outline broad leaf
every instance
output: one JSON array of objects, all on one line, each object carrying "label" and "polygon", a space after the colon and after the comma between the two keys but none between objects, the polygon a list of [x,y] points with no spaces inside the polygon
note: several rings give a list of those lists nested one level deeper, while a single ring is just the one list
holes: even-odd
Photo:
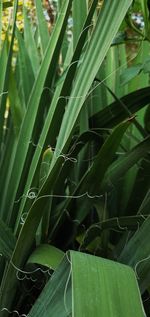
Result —
[{"label": "broad leaf", "polygon": [[71,251],[66,257],[45,287],[38,300],[29,313],[29,317],[41,316],[46,317],[49,315],[59,317],[73,316],[82,317],[84,316],[89,317],[93,316],[98,317],[104,317],[108,316],[113,317],[125,317],[129,316],[144,317],[145,315],[141,302],[138,288],[134,273],[131,268],[111,261],[78,252]]},{"label": "broad leaf", "polygon": [[50,268],[54,270],[56,270],[56,269],[62,260],[64,253],[59,249],[51,245],[46,244],[42,244],[36,248],[30,256],[27,263],[28,264],[34,263],[42,265]]}]

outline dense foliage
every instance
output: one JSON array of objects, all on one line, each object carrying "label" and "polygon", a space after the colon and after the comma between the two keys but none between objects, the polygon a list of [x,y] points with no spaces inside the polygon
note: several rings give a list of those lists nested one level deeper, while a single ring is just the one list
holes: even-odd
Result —
[{"label": "dense foliage", "polygon": [[[139,317],[150,316],[150,244],[150,219],[149,215],[150,199],[150,110],[149,106],[150,96],[149,82],[150,64],[150,38],[149,1],[141,0],[98,1],[63,0],[49,2],[31,1],[22,2],[18,0],[0,3],[0,25],[1,39],[0,62],[0,203],[0,317],[21,315],[22,316],[78,316],[127,317],[134,316]],[[143,306],[140,300],[140,295],[143,301]]]}]

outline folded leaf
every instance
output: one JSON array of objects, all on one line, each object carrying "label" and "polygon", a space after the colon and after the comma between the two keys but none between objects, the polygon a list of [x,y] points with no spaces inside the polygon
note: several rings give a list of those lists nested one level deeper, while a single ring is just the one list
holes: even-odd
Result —
[{"label": "folded leaf", "polygon": [[145,315],[142,305],[136,280],[134,273],[131,268],[111,261],[74,251],[70,251],[67,255],[43,290],[39,298],[28,314],[29,317],[36,317],[41,316],[45,317],[49,316],[64,317],[69,316],[82,317],[84,316],[89,317],[93,316],[97,317],[101,316],[102,317],[128,317],[133,316],[140,317],[144,317]]}]

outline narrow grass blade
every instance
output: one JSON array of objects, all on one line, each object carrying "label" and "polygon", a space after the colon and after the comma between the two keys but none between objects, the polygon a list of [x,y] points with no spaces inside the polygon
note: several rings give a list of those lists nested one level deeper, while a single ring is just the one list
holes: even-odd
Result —
[{"label": "narrow grass blade", "polygon": [[49,35],[47,23],[43,12],[43,9],[41,1],[36,0],[35,2],[36,4],[36,11],[38,22],[38,26],[40,37],[40,38],[42,49],[43,55],[45,51],[49,40]]},{"label": "narrow grass blade", "polygon": [[[8,134],[6,139],[5,137],[5,149],[3,149],[3,155],[1,155],[1,166],[0,175],[1,173],[0,182],[0,187],[1,189],[0,194],[1,218],[4,219],[5,219],[5,210],[3,209],[3,205],[5,201],[6,196],[5,187],[7,187],[9,183],[10,177],[10,172],[14,161],[15,153],[17,145],[17,139],[13,128],[12,125],[9,129]],[[8,166],[8,161],[9,163],[9,169]]]},{"label": "narrow grass blade", "polygon": [[6,37],[3,43],[3,44],[0,54],[0,70],[1,68],[0,77],[0,93],[2,97],[2,93],[4,93],[3,89],[6,71],[7,66],[8,52],[8,46],[9,46],[7,34],[6,32]]},{"label": "narrow grass blade", "polygon": [[9,90],[8,94],[11,106],[11,108],[10,110],[12,115],[13,127],[16,136],[20,135],[19,134],[19,133],[24,116],[25,112],[22,106],[21,102],[16,85],[16,80],[13,72],[10,72],[10,77]]},{"label": "narrow grass blade", "polygon": [[18,85],[21,91],[22,95],[22,102],[26,103],[25,104],[25,106],[27,106],[29,98],[34,82],[35,78],[33,70],[31,61],[26,48],[25,43],[21,34],[17,28],[16,31],[16,35],[18,42],[19,49],[17,57],[17,61],[18,61],[17,65],[17,69],[19,73],[18,79],[19,81]]},{"label": "narrow grass blade", "polygon": [[39,70],[40,64],[40,58],[38,50],[36,46],[35,40],[34,40],[32,27],[29,20],[27,12],[27,10],[24,6],[24,37],[26,49],[29,55],[32,66],[32,68],[35,76],[36,78]]},{"label": "narrow grass blade", "polygon": [[82,1],[82,2],[79,0],[73,2],[73,6],[72,10],[73,14],[73,44],[75,48],[78,41],[78,39],[83,28],[84,22],[86,18],[88,9],[87,5],[87,1],[85,0]]},{"label": "narrow grass blade", "polygon": [[2,91],[3,94],[1,95],[0,102],[0,144],[2,144],[3,132],[4,120],[4,116],[6,105],[7,95],[9,80],[9,74],[11,66],[12,56],[14,40],[15,32],[15,25],[17,10],[18,4],[18,0],[16,0],[14,3],[13,19],[13,23],[11,40],[8,53],[8,57],[6,63],[5,77],[4,80],[3,87],[1,87]]}]

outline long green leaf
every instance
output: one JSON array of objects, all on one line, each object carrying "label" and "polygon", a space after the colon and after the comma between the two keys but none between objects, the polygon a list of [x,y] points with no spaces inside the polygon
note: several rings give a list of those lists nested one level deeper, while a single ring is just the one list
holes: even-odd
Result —
[{"label": "long green leaf", "polygon": [[19,89],[21,90],[22,94],[22,100],[25,104],[27,106],[30,94],[34,83],[34,79],[35,79],[32,66],[31,61],[26,48],[25,43],[23,39],[21,34],[17,28],[16,30],[16,35],[18,42],[19,50],[17,58],[18,58],[18,62],[17,64],[19,75]]},{"label": "long green leaf", "polygon": [[121,102],[126,106],[127,110],[124,109],[126,108],[121,107],[120,103],[115,101],[110,105],[97,113],[90,118],[90,127],[93,128],[98,128],[103,127],[111,128],[122,120],[124,120],[128,115],[128,111],[129,111],[133,114],[138,111],[143,107],[150,103],[150,91],[149,87],[146,87],[133,92],[127,95],[120,98]]},{"label": "long green leaf", "polygon": [[18,4],[18,0],[16,0],[14,3],[13,20],[12,33],[11,40],[8,53],[8,58],[6,62],[6,69],[4,73],[5,76],[3,84],[3,87],[1,87],[2,91],[0,92],[2,93],[0,97],[0,144],[2,144],[3,135],[4,117],[5,110],[6,106],[7,95],[9,82],[9,74],[12,60],[13,46],[14,42],[15,30],[16,25],[15,25],[17,10]]},{"label": "long green leaf", "polygon": [[18,216],[18,220],[16,224],[16,229],[18,226],[18,222],[20,221],[20,217],[25,207],[25,204],[27,200],[26,195],[28,189],[32,187],[32,183],[35,172],[39,162],[40,157],[42,153],[42,149],[44,146],[47,139],[51,141],[51,145],[53,146],[59,129],[59,125],[61,124],[62,117],[64,112],[66,103],[65,102],[65,98],[60,98],[60,96],[68,96],[69,92],[69,88],[74,79],[75,74],[77,67],[77,62],[80,57],[85,41],[91,20],[95,10],[97,4],[97,0],[94,0],[89,11],[88,15],[83,28],[85,30],[81,34],[72,58],[70,63],[70,55],[66,57],[66,64],[70,64],[64,77],[64,82],[59,83],[57,87],[52,101],[51,106],[48,112],[42,132],[39,141],[40,146],[36,147],[35,153],[31,164],[29,172],[28,177],[24,191],[24,196],[22,197],[20,209]]},{"label": "long green leaf", "polygon": [[73,2],[73,10],[72,8],[73,14],[73,41],[74,47],[75,47],[78,41],[78,39],[82,30],[87,13],[88,10],[87,6],[87,2],[86,0],[82,0],[82,2],[79,0],[77,0]]},{"label": "long green leaf", "polygon": [[[8,131],[7,138],[5,138],[5,148],[3,148],[3,155],[1,155],[1,168],[0,187],[1,189],[0,194],[1,212],[1,218],[3,218],[5,213],[5,209],[4,211],[2,205],[5,200],[5,187],[7,187],[9,183],[11,171],[13,164],[16,150],[17,144],[17,139],[14,130],[12,126],[10,126]],[[8,161],[9,163],[9,170],[8,167]]]},{"label": "long green leaf", "polygon": [[21,101],[19,97],[18,90],[17,90],[15,77],[13,73],[14,72],[10,72],[10,78],[9,91],[8,93],[10,101],[11,107],[11,111],[13,124],[13,128],[16,135],[18,136],[20,130],[21,124],[23,120],[24,114],[24,110],[21,104]]},{"label": "long green leaf", "polygon": [[[45,55],[45,57],[42,63],[39,73],[38,78],[33,88],[31,96],[29,101],[28,108],[20,133],[16,155],[17,159],[14,164],[11,177],[8,196],[9,196],[9,203],[7,200],[9,211],[12,209],[16,192],[17,191],[25,160],[28,150],[32,136],[33,127],[35,122],[36,116],[42,93],[44,84],[49,70],[52,76],[51,71],[53,68],[57,54],[60,48],[63,37],[65,30],[67,19],[71,8],[72,0],[65,1],[63,3],[62,10],[63,14],[60,14],[55,27],[47,49]],[[14,267],[10,263],[9,269],[10,269],[9,273],[14,272],[14,276],[11,280],[11,285],[6,282],[5,284],[5,277],[3,283],[3,288],[5,286],[7,290],[3,292],[2,299],[2,305],[3,305],[11,309],[11,305],[15,296],[16,287],[18,282],[16,278]],[[9,290],[11,293],[11,287],[14,287],[13,295],[11,295],[11,299],[10,301]],[[40,218],[38,217],[36,221],[36,229],[39,223]],[[11,218],[11,213],[10,211],[8,222]],[[35,233],[31,239],[32,242],[36,231],[32,231]],[[8,277],[9,279],[9,274],[6,274],[6,281]],[[21,245],[23,241],[21,237],[20,243],[21,241]],[[6,315],[6,312],[2,312],[2,314]],[[15,219],[12,216],[13,223]],[[12,263],[15,263],[14,259]],[[21,141],[24,140],[24,143]]]},{"label": "long green leaf", "polygon": [[129,267],[107,260],[78,252],[71,251],[60,265],[44,289],[38,300],[29,313],[29,317],[36,317],[40,316],[47,317],[48,315],[60,317],[74,316],[81,317],[85,316],[89,317],[93,316],[98,317],[107,317],[105,316],[114,317],[125,317],[129,316],[144,317],[145,315],[141,302],[138,288],[134,273]]},{"label": "long green leaf", "polygon": [[36,10],[38,21],[38,26],[40,37],[42,49],[43,54],[44,53],[46,49],[49,39],[49,36],[47,23],[45,19],[44,12],[43,14],[43,9],[41,1],[36,0],[35,2],[36,4]]},{"label": "long green leaf", "polygon": [[0,5],[0,50],[1,50],[2,36],[2,18],[3,4],[1,0]]},{"label": "long green leaf", "polygon": [[[81,196],[87,193],[87,196],[95,198],[95,199],[88,199],[88,197],[84,197],[84,198],[80,200],[80,203],[77,209],[77,213],[72,216],[80,222],[82,222],[88,213],[90,209],[91,205],[93,205],[96,198],[100,198],[101,188],[101,184],[103,180],[104,176],[113,160],[114,156],[123,136],[130,124],[130,121],[125,121],[116,127],[112,133],[107,139],[99,151],[93,164],[85,174],[81,180],[74,193],[73,192],[73,196]],[[64,207],[68,212],[73,210],[71,203],[73,200],[69,198]],[[57,226],[57,221],[54,225]],[[54,226],[52,233],[55,228]],[[61,215],[60,217],[62,217],[62,213]]]},{"label": "long green leaf", "polygon": [[135,271],[142,293],[150,286],[150,247],[149,243],[150,239],[150,217],[148,217],[144,222],[141,227],[137,230],[133,236],[128,242],[119,257],[117,261],[130,265]]},{"label": "long green leaf", "polygon": [[[65,260],[58,268],[56,272],[58,273],[54,274],[51,280],[51,287],[49,287],[49,283],[48,283],[36,304],[29,313],[28,316],[30,317],[34,316],[39,317],[43,314],[43,317],[47,317],[47,315],[50,315],[54,317],[57,316],[66,317],[71,315],[72,298],[71,297],[71,284],[69,278],[68,278],[70,274],[70,268],[65,258]],[[65,292],[65,296],[67,296],[67,310],[66,312],[64,297],[64,292]],[[40,304],[42,299],[44,306],[44,311]],[[67,287],[66,292],[65,290],[65,286],[67,282]],[[57,299],[59,299],[59,303],[57,303]]]},{"label": "long green leaf", "polygon": [[[59,134],[56,147],[56,152],[60,152],[64,153],[68,150],[68,145],[72,136],[73,128],[75,125],[79,114],[87,95],[89,89],[96,75],[97,70],[100,66],[107,51],[111,42],[111,36],[116,33],[111,33],[108,22],[117,11],[119,7],[114,3],[111,5],[111,9],[110,11],[109,1],[106,2],[104,2],[103,9],[101,13],[97,22],[97,26],[89,45],[88,50],[86,53],[83,64],[81,64],[71,96],[68,103]],[[51,171],[50,174],[42,189],[43,192],[46,188],[50,189],[51,177]],[[58,168],[59,161],[54,155],[51,167]],[[126,11],[130,3],[131,2],[119,2],[122,6],[124,10],[122,13]],[[119,25],[115,19],[114,25],[116,32]],[[100,57],[96,59],[95,55],[96,53]],[[105,30],[105,35],[108,35],[103,38],[104,34],[103,29]],[[104,51],[100,48],[104,47]],[[54,164],[56,160],[56,167]],[[104,41],[101,43],[102,39]],[[61,159],[60,162],[61,165]]]},{"label": "long green leaf", "polygon": [[3,45],[1,49],[0,56],[0,70],[1,68],[0,77],[0,90],[1,94],[3,93],[3,89],[5,77],[7,65],[8,54],[7,50],[8,52],[8,37],[6,32],[6,37],[3,43]]},{"label": "long green leaf", "polygon": [[[129,6],[133,1],[118,1],[120,3],[112,2],[108,0],[104,2],[97,22],[95,32],[94,30],[93,36],[89,44],[88,49],[85,53],[84,60],[79,69],[71,96],[70,97],[60,130],[57,142],[56,150],[62,151],[63,153],[66,151],[65,149],[70,139],[78,117],[84,103],[89,92],[89,90],[94,79],[96,77],[97,71],[100,67],[115,35]],[[110,21],[112,26],[110,30],[110,28]]]},{"label": "long green leaf", "polygon": [[0,252],[1,256],[3,256],[9,259],[10,259],[14,250],[16,241],[15,237],[12,232],[0,218]]},{"label": "long green leaf", "polygon": [[138,214],[145,215],[147,214],[148,216],[150,213],[150,189],[147,190],[149,191],[147,191],[145,196],[142,202],[138,211]]},{"label": "long green leaf", "polygon": [[11,214],[15,198],[18,188],[20,180],[22,175],[25,162],[28,151],[31,149],[30,145],[32,138],[33,130],[35,126],[36,116],[37,118],[39,107],[40,101],[44,86],[48,73],[53,77],[54,71],[53,67],[55,63],[57,56],[65,30],[67,19],[70,9],[72,0],[64,1],[64,4],[62,8],[63,14],[59,16],[55,27],[52,35],[49,42],[39,73],[32,90],[29,100],[26,113],[20,132],[16,154],[16,159],[15,159],[10,179],[9,190],[6,188],[7,195],[5,209],[9,212],[4,214],[6,218],[8,213],[9,215],[7,221],[9,222],[10,220],[14,221],[14,217]]},{"label": "long green leaf", "polygon": [[[16,264],[19,265],[26,256],[27,250],[30,250],[29,249],[34,237],[34,233],[36,230],[39,222],[42,215],[42,212],[41,207],[45,197],[41,198],[39,197],[37,201],[39,208],[39,212],[37,215],[37,211],[36,202],[33,206],[33,207],[30,212],[25,224],[21,233],[20,239],[18,241],[18,245],[15,251],[14,257],[15,259]],[[50,174],[49,178],[46,182],[44,186],[41,190],[41,194],[42,196],[42,191],[45,195],[47,189],[49,193],[50,187],[50,183],[52,187],[58,173],[58,166],[60,170],[63,161],[63,157],[59,157],[55,165]],[[110,15],[109,18],[119,9],[119,7],[115,5],[111,6],[111,13],[110,10],[109,4],[110,3],[106,2],[104,11],[102,16],[105,20],[106,18],[106,14],[109,12]],[[94,34],[94,38],[92,46],[95,45],[99,48],[99,46],[101,43],[101,37],[99,42],[98,40],[97,42],[97,36],[99,36],[100,31],[99,33],[101,27],[102,27],[101,23],[103,24],[104,20],[100,18],[97,29],[96,30]],[[108,28],[109,37],[106,37],[105,41],[107,44],[107,48],[110,43],[112,34],[109,30],[109,25],[110,24],[106,23],[106,28]],[[124,2],[125,1],[122,2],[124,11],[122,11],[122,15],[126,11],[130,3],[130,1]],[[29,235],[28,234],[27,232],[31,232],[30,237],[30,241],[24,241],[25,237]],[[19,249],[22,249],[22,260],[19,255],[20,253]],[[92,68],[93,67],[91,63],[90,64],[90,68]],[[106,53],[104,49],[103,54]],[[117,25],[119,26],[119,24],[117,21]],[[68,121],[70,122],[71,117]],[[12,277],[12,273],[10,273],[11,275]],[[102,54],[101,57],[102,59]],[[29,229],[32,228],[31,230]],[[31,237],[32,234],[32,239]]]},{"label": "long green leaf", "polygon": [[[106,140],[100,150],[92,166],[87,173],[87,175],[84,179],[84,183],[83,186],[84,190],[83,192],[89,189],[91,192],[91,194],[95,194],[100,192],[100,185],[107,170],[112,161],[124,134],[131,123],[129,120],[126,121],[120,124],[114,129],[112,133]],[[94,183],[92,185],[92,183],[94,179]],[[97,191],[96,193],[96,189],[97,187]],[[96,172],[99,171],[98,173]]]},{"label": "long green leaf", "polygon": [[150,136],[149,136],[141,142],[136,146],[128,153],[123,156],[124,157],[120,159],[111,166],[108,172],[102,185],[104,191],[105,190],[109,188],[109,187],[114,186],[121,176],[122,176],[135,164],[142,158],[145,156],[150,149]]},{"label": "long green leaf", "polygon": [[[96,29],[93,35],[84,59],[84,61],[79,70],[71,97],[68,104],[58,139],[56,150],[62,151],[65,147],[65,153],[67,149],[72,136],[72,132],[76,123],[79,114],[91,85],[96,75],[97,70],[100,66],[112,41],[127,10],[132,1],[131,0],[121,1],[119,3],[108,1],[104,2],[103,9],[98,20]],[[14,166],[13,173],[15,181],[15,186],[13,181],[10,187],[11,190],[9,194],[11,198],[12,202],[15,197],[15,192],[18,187],[20,176],[22,172],[25,158],[31,138],[32,129],[35,119],[35,113],[32,109],[38,107],[39,101],[45,80],[45,76],[48,70],[48,66],[52,60],[49,61],[49,52],[54,50],[54,43],[52,42],[53,45],[48,47],[47,51],[40,70],[40,82],[37,79],[30,102],[30,111],[28,111],[20,135],[17,154],[17,161]],[[12,260],[15,265],[20,267],[26,259],[31,245],[34,239],[36,230],[39,224],[42,214],[42,205],[45,198],[38,198],[36,203],[32,206],[19,238]],[[8,271],[3,282],[2,304],[9,309],[13,300],[13,296],[11,296],[11,302],[10,300],[9,291],[10,293],[13,286],[15,297],[15,291],[18,281],[17,281],[14,267],[10,264]],[[52,187],[60,169],[63,161],[62,157],[59,157],[55,163],[54,159],[54,165],[46,182],[42,188],[40,194],[49,192]],[[58,43],[58,36],[56,36],[57,31],[54,28],[55,40],[55,44]],[[64,2],[63,14],[67,9],[68,1]],[[61,19],[60,27],[62,28],[63,22],[62,15],[57,19]],[[25,139],[25,144],[22,144],[22,139]],[[110,30],[110,20],[112,23],[112,27]],[[20,258],[20,250],[22,250]],[[11,280],[11,284],[7,282]],[[38,206],[38,214],[37,211],[37,204]]]},{"label": "long green leaf", "polygon": [[[133,188],[127,208],[129,209],[127,210],[134,210],[136,211],[141,210],[142,214],[143,213],[149,214],[149,210],[148,203],[146,203],[147,198],[145,196],[149,191],[150,185],[150,180],[149,176],[150,164],[149,149],[147,149],[147,152],[145,156],[137,166],[136,166],[138,171],[136,176]],[[136,199],[135,201],[135,197],[137,197]],[[143,203],[143,208],[142,206]],[[146,210],[145,209],[146,206]]]},{"label": "long green leaf", "polygon": [[24,37],[26,48],[27,51],[30,58],[31,63],[32,67],[35,76],[36,78],[39,70],[40,64],[40,59],[38,50],[36,46],[35,40],[34,40],[32,27],[29,20],[27,12],[27,10],[24,6]]}]

